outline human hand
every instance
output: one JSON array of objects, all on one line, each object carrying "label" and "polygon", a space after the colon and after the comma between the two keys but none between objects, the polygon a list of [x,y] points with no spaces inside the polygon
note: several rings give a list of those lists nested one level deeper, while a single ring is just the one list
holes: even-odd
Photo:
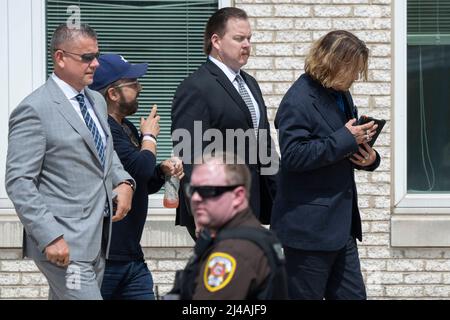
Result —
[{"label": "human hand", "polygon": [[352,154],[352,158],[350,158],[350,161],[359,166],[363,167],[372,165],[376,159],[376,153],[374,149],[367,143],[363,143],[359,148],[359,153]]},{"label": "human hand", "polygon": [[126,184],[127,183],[122,183],[113,190],[113,191],[117,193],[117,197],[113,200],[116,204],[117,208],[115,214],[112,218],[113,222],[119,221],[126,217],[127,213],[131,210],[131,206],[133,194],[133,190],[130,185]]},{"label": "human hand", "polygon": [[157,104],[153,105],[152,109],[149,115],[146,120],[144,117],[141,117],[140,126],[140,130],[142,134],[151,134],[155,136],[156,137],[158,136],[160,132],[160,128],[159,124],[160,116],[157,115]]},{"label": "human hand", "polygon": [[378,126],[374,121],[371,121],[365,124],[361,125],[353,125],[356,121],[355,117],[346,123],[345,126],[351,133],[355,139],[357,144],[359,145],[365,142],[369,142],[376,133],[376,130]]},{"label": "human hand", "polygon": [[172,158],[165,160],[161,163],[161,169],[163,172],[165,176],[175,176],[179,179],[181,180],[184,176],[185,175],[184,173],[183,164],[181,159],[177,157],[172,157]]},{"label": "human hand", "polygon": [[55,264],[60,267],[66,267],[69,265],[70,259],[69,261],[70,253],[69,247],[68,245],[62,236],[61,236],[49,244],[45,249],[45,253],[46,257],[51,263]]}]

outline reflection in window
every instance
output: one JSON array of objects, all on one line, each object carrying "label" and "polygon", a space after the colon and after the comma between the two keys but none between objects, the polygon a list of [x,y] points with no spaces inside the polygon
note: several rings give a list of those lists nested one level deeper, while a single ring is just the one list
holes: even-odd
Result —
[{"label": "reflection in window", "polygon": [[407,186],[409,193],[442,193],[450,192],[450,0],[408,0],[408,27],[407,68],[408,72],[407,85]]}]

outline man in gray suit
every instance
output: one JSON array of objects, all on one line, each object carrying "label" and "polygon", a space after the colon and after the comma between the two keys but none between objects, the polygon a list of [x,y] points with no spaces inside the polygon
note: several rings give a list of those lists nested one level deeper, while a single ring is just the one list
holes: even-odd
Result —
[{"label": "man in gray suit", "polygon": [[[107,109],[104,99],[97,92],[89,90],[86,86],[92,83],[95,70],[99,64],[97,60],[98,54],[97,37],[94,30],[84,24],[76,29],[61,24],[54,32],[51,43],[54,71],[45,84],[26,97],[12,112],[9,121],[9,140],[6,170],[6,189],[24,227],[24,255],[33,259],[40,270],[46,277],[50,286],[49,299],[101,299],[100,289],[104,268],[104,260],[108,250],[112,222],[122,219],[130,209],[135,182],[123,168],[113,148],[112,138],[107,120]],[[113,217],[113,198],[117,208]]]}]

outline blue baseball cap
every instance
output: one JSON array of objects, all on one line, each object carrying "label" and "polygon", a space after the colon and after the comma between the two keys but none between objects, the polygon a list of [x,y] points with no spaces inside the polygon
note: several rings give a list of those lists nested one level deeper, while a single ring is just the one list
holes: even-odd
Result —
[{"label": "blue baseball cap", "polygon": [[112,83],[120,79],[132,78],[138,78],[143,76],[147,72],[148,64],[146,63],[136,64],[132,64],[127,61],[123,56],[116,54],[102,54],[98,59],[100,65],[97,68],[94,75],[93,83],[88,88],[95,90],[100,90],[106,87]]}]

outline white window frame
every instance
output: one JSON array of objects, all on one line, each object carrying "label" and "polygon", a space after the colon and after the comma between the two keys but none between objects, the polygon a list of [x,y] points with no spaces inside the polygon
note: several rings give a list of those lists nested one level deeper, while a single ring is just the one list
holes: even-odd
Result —
[{"label": "white window frame", "polygon": [[448,208],[450,208],[450,194],[408,194],[407,189],[407,57],[407,1],[394,1],[394,8],[394,88],[393,92],[394,104],[394,135],[395,139],[394,144],[394,209],[395,213],[412,213],[415,208],[428,208],[419,212],[436,213],[448,213]]},{"label": "white window frame", "polygon": [[[0,108],[0,230],[0,248],[20,247],[22,243],[22,226],[16,214],[12,203],[6,193],[4,180],[7,149],[8,125],[9,116],[11,112],[23,98],[46,82],[46,29],[45,0],[0,0],[0,71],[0,93],[7,108]],[[150,214],[146,220],[151,220],[151,232],[145,232],[141,244],[145,246],[168,247],[192,246],[192,241],[184,228],[175,228],[173,221],[175,213],[175,209],[167,209],[162,206],[163,195],[158,194],[149,196],[149,204]],[[219,8],[233,5],[231,0],[219,0],[218,4]]]},{"label": "white window frame", "polygon": [[232,5],[232,1],[230,0],[219,0],[218,3],[218,7],[219,9],[225,7],[230,7]]},{"label": "white window frame", "polygon": [[[6,45],[0,53],[1,81],[0,93],[6,100],[7,108],[2,108],[0,112],[1,126],[0,161],[3,165],[0,170],[1,181],[0,192],[0,215],[15,215],[14,206],[7,196],[4,184],[7,144],[8,121],[10,113],[18,104],[23,99],[31,92],[43,84],[47,78],[45,68],[46,64],[45,23],[45,1],[27,0],[8,0],[1,1],[0,20],[4,24],[0,29],[0,36]],[[25,17],[22,19],[16,19],[12,17]]]},{"label": "white window frame", "polygon": [[[26,73],[19,77],[23,79],[30,78],[32,79],[31,87],[27,89],[28,94],[46,82],[46,58],[47,54],[45,41],[46,37],[45,0],[7,0],[1,2],[0,9],[0,21],[5,24],[10,23],[7,27],[0,29],[2,39],[15,38],[25,42],[30,36],[24,38],[20,36],[23,33],[31,33],[31,43],[23,43],[24,49],[18,50],[17,46],[11,48],[7,45],[0,50],[0,61],[2,61],[2,70],[7,71],[0,74],[1,92],[3,97],[7,97],[7,104],[9,108],[0,110],[2,125],[3,130],[7,131],[9,114],[13,109],[26,95],[19,93],[17,94],[15,89],[20,87],[19,83],[12,82],[8,75],[9,65],[15,63],[19,64],[19,61],[29,61],[30,67]],[[149,197],[149,206],[152,210],[152,215],[175,215],[175,209],[167,209],[162,206],[163,194],[154,194]],[[8,199],[2,178],[2,183],[0,187],[0,213],[15,215],[12,202]],[[25,23],[18,18],[16,24],[7,18],[12,16],[21,10],[30,10],[31,7],[31,22]],[[0,152],[0,161],[6,164],[7,142],[7,132],[1,135]],[[218,0],[218,8],[228,7],[232,5],[232,0]],[[0,174],[3,179],[5,173],[5,165],[0,170]],[[7,34],[3,34],[7,29],[12,30]]]}]

